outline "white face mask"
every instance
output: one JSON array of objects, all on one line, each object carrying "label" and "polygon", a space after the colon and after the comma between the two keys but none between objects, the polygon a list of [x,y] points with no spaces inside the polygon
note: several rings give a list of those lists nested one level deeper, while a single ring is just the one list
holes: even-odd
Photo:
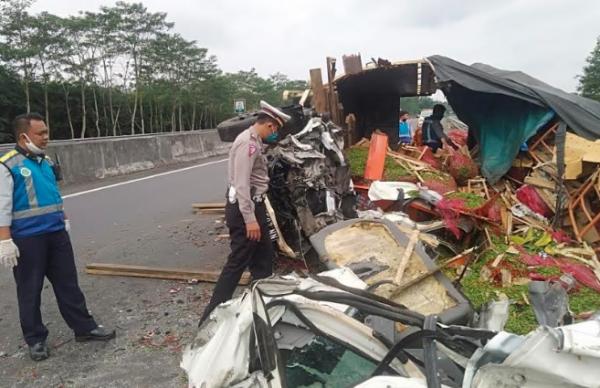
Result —
[{"label": "white face mask", "polygon": [[26,146],[30,152],[36,155],[40,155],[44,153],[44,150],[35,145],[31,140],[26,134],[23,135],[27,138],[26,145]]}]

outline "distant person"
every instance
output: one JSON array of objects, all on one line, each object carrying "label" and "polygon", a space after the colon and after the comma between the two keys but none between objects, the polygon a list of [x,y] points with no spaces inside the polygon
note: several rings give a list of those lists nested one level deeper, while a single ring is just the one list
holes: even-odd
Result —
[{"label": "distant person", "polygon": [[57,182],[59,173],[53,162],[43,154],[49,139],[49,132],[42,116],[33,112],[15,117],[13,126],[16,143],[15,149],[0,157],[0,262],[12,270],[16,283],[20,322],[24,338],[29,348],[30,357],[36,362],[49,358],[49,350],[46,342],[48,331],[42,320],[40,309],[41,295],[45,276],[49,279],[54,291],[61,315],[73,331],[77,342],[96,340],[105,341],[115,337],[115,332],[98,325],[88,311],[84,296],[78,284],[74,255],[69,235],[70,225],[63,211],[63,203]]},{"label": "distant person", "polygon": [[446,108],[441,104],[434,105],[432,114],[424,119],[422,126],[422,138],[423,144],[429,147],[434,152],[446,145],[449,144],[456,149],[456,145],[448,137],[444,132],[441,122],[446,110]]},{"label": "distant person", "polygon": [[407,111],[401,110],[399,114],[399,142],[402,144],[411,144],[412,140],[412,130],[411,126],[409,122],[409,115]]}]

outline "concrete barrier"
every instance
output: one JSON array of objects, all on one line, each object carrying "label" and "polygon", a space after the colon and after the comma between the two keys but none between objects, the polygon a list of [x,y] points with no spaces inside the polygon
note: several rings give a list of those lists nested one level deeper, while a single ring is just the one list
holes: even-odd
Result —
[{"label": "concrete barrier", "polygon": [[[200,130],[162,134],[142,135],[136,136],[99,138],[80,140],[51,142],[46,153],[53,159],[58,159],[62,168],[64,183],[68,184],[88,182],[113,176],[117,176],[182,162],[187,162],[224,154],[228,152],[230,144],[221,142],[216,130]],[[3,145],[1,152],[12,147]]]}]

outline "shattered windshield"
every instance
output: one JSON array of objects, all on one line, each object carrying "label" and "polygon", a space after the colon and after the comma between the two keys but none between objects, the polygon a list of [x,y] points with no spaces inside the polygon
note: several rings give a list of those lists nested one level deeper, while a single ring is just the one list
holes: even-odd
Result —
[{"label": "shattered windshield", "polygon": [[286,361],[286,375],[288,386],[295,387],[346,387],[355,385],[370,376],[375,369],[377,365],[352,351],[324,337],[316,336],[312,341],[303,347],[292,350],[281,350],[282,355]]}]

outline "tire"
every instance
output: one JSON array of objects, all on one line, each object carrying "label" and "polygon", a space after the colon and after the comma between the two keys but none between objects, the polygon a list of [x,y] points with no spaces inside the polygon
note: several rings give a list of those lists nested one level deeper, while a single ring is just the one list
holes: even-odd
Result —
[{"label": "tire", "polygon": [[[217,131],[222,142],[233,142],[238,135],[255,123],[259,112],[255,111],[239,115],[235,117],[225,120],[217,125]],[[308,122],[309,116],[304,114],[304,110],[301,105],[297,104],[280,107],[283,112],[291,116],[291,119],[284,125],[279,134],[279,138],[282,139],[288,135],[296,133],[303,129],[307,122]]]},{"label": "tire", "polygon": [[226,142],[233,142],[238,135],[246,129],[255,123],[259,112],[250,112],[252,113],[242,114],[237,116],[226,120],[222,122],[217,125],[217,130],[221,141]]}]

